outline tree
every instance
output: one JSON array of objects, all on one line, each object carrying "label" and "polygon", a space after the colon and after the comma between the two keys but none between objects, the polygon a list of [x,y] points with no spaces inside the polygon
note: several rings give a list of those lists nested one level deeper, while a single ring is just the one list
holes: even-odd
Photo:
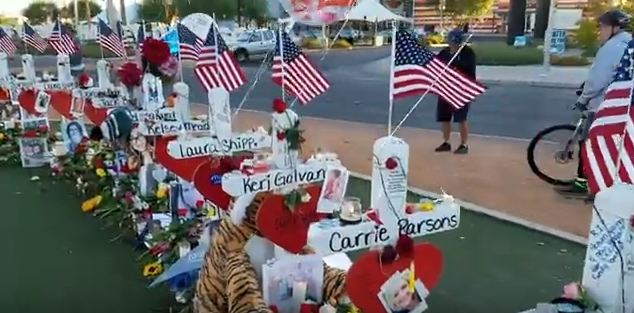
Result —
[{"label": "tree", "polygon": [[525,31],[526,8],[527,0],[510,0],[510,7],[508,19],[507,44],[509,45],[513,45],[515,41],[515,37],[518,36],[524,35]]},{"label": "tree", "polygon": [[545,38],[545,33],[548,25],[550,10],[550,0],[538,0],[537,5],[536,11],[535,26],[535,31],[534,36],[541,39]]},{"label": "tree", "polygon": [[35,25],[42,24],[55,17],[55,14],[58,10],[57,6],[53,3],[49,2],[34,2],[26,6],[28,7],[23,10],[22,14],[28,19],[30,24]]},{"label": "tree", "polygon": [[18,18],[14,17],[11,17],[0,15],[0,25],[14,26],[12,27],[14,27],[18,25]]},{"label": "tree", "polygon": [[145,21],[150,22],[165,22],[166,18],[164,14],[164,8],[160,0],[144,0],[139,9],[140,15]]},{"label": "tree", "polygon": [[[99,14],[102,10],[100,5],[95,2],[91,0],[78,0],[78,14],[80,19],[89,20],[93,17]],[[74,19],[74,1],[71,1],[69,4],[61,9],[61,16],[64,18]]]},{"label": "tree", "polygon": [[445,12],[449,15],[462,19],[476,16],[480,16],[488,12],[492,7],[494,0],[445,0]]}]

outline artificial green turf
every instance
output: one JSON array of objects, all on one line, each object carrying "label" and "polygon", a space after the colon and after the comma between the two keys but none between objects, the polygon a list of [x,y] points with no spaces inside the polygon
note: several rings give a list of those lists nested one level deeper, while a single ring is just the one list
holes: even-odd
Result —
[{"label": "artificial green turf", "polygon": [[[48,170],[0,169],[0,207],[5,216],[0,221],[0,246],[4,247],[0,265],[4,271],[0,285],[0,313],[68,312],[73,313],[127,313],[168,312],[173,297],[165,288],[146,289],[147,281],[141,277],[141,265],[135,261],[138,254],[128,242],[108,242],[117,234],[112,230],[104,229],[101,221],[79,210],[80,203],[71,186],[63,183],[53,184],[47,177]],[[441,281],[428,298],[431,313],[515,313],[557,296],[563,284],[579,279],[585,249],[581,246],[504,222],[462,210],[460,229],[423,238],[436,244],[444,253],[445,267]],[[349,194],[358,196],[367,204],[369,197],[369,183],[354,178],[349,185]],[[31,175],[41,175],[41,182],[30,182]],[[351,253],[353,258],[360,253]]]}]

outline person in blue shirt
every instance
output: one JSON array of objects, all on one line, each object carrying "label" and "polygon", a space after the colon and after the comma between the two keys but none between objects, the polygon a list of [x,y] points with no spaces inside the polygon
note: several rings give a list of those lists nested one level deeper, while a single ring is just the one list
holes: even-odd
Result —
[{"label": "person in blue shirt", "polygon": [[[631,16],[623,11],[617,10],[610,10],[601,15],[598,19],[599,27],[599,39],[602,44],[596,55],[591,68],[584,83],[582,92],[577,101],[576,107],[582,111],[588,116],[587,128],[589,128],[594,117],[594,114],[603,100],[605,91],[612,82],[618,65],[628,44],[632,37],[626,30],[631,22]],[[562,192],[583,195],[587,195],[587,180],[583,170],[584,166],[580,156],[577,172],[577,177],[574,182],[569,185],[562,188],[556,188]],[[587,135],[588,129],[584,129],[582,135],[583,141]]]},{"label": "person in blue shirt", "polygon": [[[444,152],[451,151],[452,148],[449,142],[451,131],[451,119],[455,123],[459,123],[460,131],[461,143],[454,153],[459,154],[467,154],[469,149],[467,145],[468,133],[467,115],[469,110],[469,104],[459,109],[455,110],[452,105],[439,97],[437,104],[437,122],[441,123],[444,142],[435,149],[436,152]],[[450,66],[468,77],[475,80],[476,76],[476,58],[475,53],[469,46],[465,46],[460,50],[464,40],[464,31],[455,29],[448,34],[449,47],[440,51],[437,56],[443,62],[448,63],[457,52],[458,54],[454,59]]]}]

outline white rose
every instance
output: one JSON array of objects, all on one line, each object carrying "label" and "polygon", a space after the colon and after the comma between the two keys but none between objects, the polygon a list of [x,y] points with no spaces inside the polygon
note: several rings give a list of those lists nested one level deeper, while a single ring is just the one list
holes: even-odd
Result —
[{"label": "white rose", "polygon": [[274,113],[272,114],[273,118],[273,127],[279,129],[288,129],[292,127],[296,124],[299,119],[299,117],[295,112],[290,109],[288,109],[283,113]]},{"label": "white rose", "polygon": [[304,203],[306,203],[310,201],[311,200],[311,196],[308,192],[304,193],[301,197],[301,201]]}]

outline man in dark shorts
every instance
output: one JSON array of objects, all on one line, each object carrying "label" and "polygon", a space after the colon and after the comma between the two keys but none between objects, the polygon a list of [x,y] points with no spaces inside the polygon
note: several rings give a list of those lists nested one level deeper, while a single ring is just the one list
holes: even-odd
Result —
[{"label": "man in dark shorts", "polygon": [[[461,145],[453,152],[457,154],[467,154],[469,149],[467,144],[468,136],[468,130],[467,117],[469,109],[469,103],[456,111],[451,104],[439,97],[437,105],[437,121],[441,123],[444,142],[434,150],[437,152],[446,152],[452,149],[450,142],[451,128],[451,121],[453,117],[453,123],[459,123],[461,140]],[[450,66],[454,69],[458,70],[466,76],[475,80],[476,76],[476,59],[474,51],[469,46],[464,46],[463,48],[453,61]],[[461,46],[464,40],[464,33],[460,30],[452,30],[448,35],[449,47],[440,51],[437,57],[447,64],[457,52]]]}]

